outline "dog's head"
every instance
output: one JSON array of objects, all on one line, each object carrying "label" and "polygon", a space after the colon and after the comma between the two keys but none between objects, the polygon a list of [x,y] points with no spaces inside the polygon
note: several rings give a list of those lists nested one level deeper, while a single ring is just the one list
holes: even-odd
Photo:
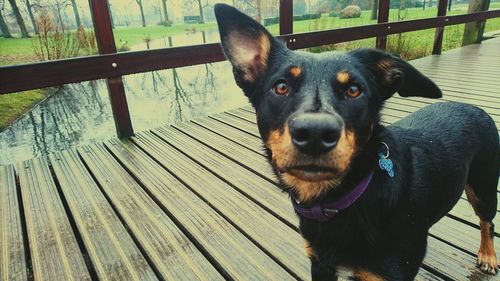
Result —
[{"label": "dog's head", "polygon": [[330,53],[314,54],[289,50],[284,43],[273,38],[267,30],[251,18],[228,5],[218,4],[215,8],[223,48],[226,56],[232,64],[235,81],[243,90],[256,110],[258,127],[273,166],[281,181],[294,191],[300,201],[310,202],[338,185],[348,171],[354,157],[362,150],[379,118],[379,113],[384,101],[397,92],[402,96],[420,96],[432,98],[441,98],[441,92],[435,84],[406,62],[378,50],[363,49],[342,53]]}]

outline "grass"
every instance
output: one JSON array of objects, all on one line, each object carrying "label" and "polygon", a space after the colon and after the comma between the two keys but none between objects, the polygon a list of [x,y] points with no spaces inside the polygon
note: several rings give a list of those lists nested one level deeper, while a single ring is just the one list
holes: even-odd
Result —
[{"label": "grass", "polygon": [[[132,27],[117,27],[114,31],[114,35],[116,46],[119,47],[122,45],[121,41],[127,41],[127,45],[131,46],[136,44],[143,43],[145,38],[148,37],[152,40],[187,33],[185,32],[194,30],[199,31],[213,30],[217,29],[216,22],[211,23],[199,24],[181,24],[168,27],[155,25],[144,27],[140,27],[136,26]],[[24,63],[34,62],[38,60],[34,53],[31,42],[31,39],[11,38],[7,39],[0,37],[0,66]]]},{"label": "grass", "polygon": [[0,110],[0,131],[6,128],[13,123],[16,119],[20,117],[32,107],[40,101],[44,99],[47,94],[47,91],[42,89],[28,91],[4,95],[0,95],[0,108],[3,110]]},{"label": "grass", "polygon": [[149,36],[152,40],[162,38],[169,36],[173,36],[186,33],[187,30],[194,30],[199,31],[214,30],[218,28],[215,22],[211,23],[199,24],[187,24],[173,25],[169,27],[160,26],[134,27],[119,27],[114,30],[115,44],[120,47],[121,43],[120,40],[127,41],[129,46],[137,44],[142,43],[145,37]]}]

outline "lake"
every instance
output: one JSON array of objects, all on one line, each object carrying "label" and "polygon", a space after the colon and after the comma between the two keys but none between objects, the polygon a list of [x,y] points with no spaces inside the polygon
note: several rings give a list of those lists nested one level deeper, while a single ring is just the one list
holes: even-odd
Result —
[{"label": "lake", "polygon": [[[115,137],[116,133],[105,80],[97,80],[60,86],[46,99],[17,121],[10,127],[0,133],[0,165],[17,162],[56,151]],[[235,84],[229,61],[215,63],[129,75],[123,77],[133,127],[136,132],[215,113],[246,105],[247,99]]]}]

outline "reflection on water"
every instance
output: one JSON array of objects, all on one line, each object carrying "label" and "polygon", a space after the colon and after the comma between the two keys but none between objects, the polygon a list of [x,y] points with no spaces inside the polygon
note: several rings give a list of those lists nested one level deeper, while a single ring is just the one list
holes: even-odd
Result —
[{"label": "reflection on water", "polygon": [[[38,105],[11,127],[0,133],[0,164],[12,163],[55,151],[116,136],[105,80],[99,80],[62,86],[49,98]],[[133,125],[136,132],[192,118],[226,110],[245,105],[246,99],[234,82],[229,62],[210,64],[130,75],[123,78]]]},{"label": "reflection on water", "polygon": [[185,46],[206,43],[215,43],[220,42],[220,38],[219,34],[217,30],[209,30],[207,31],[197,32],[193,32],[189,31],[183,34],[179,34],[171,37],[170,36],[158,39],[152,40],[138,44],[132,45],[131,50],[135,51],[140,50],[155,49],[168,47],[175,46]]}]

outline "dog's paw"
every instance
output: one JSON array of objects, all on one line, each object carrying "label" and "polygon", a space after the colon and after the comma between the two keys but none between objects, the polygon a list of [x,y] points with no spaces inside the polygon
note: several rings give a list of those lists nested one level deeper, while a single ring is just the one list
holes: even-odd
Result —
[{"label": "dog's paw", "polygon": [[499,269],[499,267],[496,256],[493,252],[493,254],[489,253],[485,253],[479,252],[478,254],[477,263],[477,267],[482,271],[488,274],[496,275]]}]

